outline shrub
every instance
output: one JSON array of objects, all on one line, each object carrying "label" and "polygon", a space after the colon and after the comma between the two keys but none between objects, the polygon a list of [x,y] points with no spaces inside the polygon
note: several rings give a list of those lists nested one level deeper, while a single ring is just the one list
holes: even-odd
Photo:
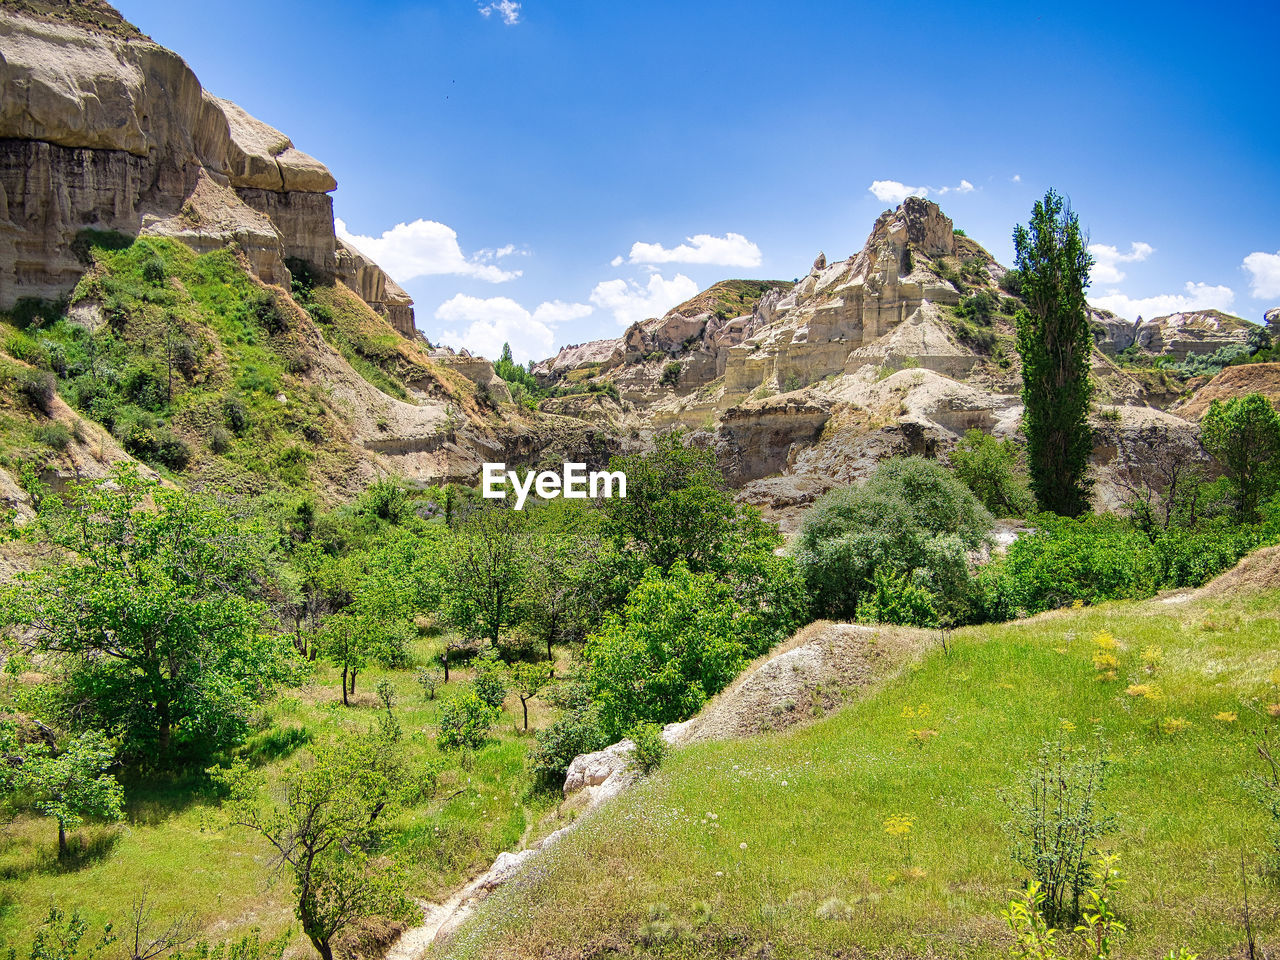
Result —
[{"label": "shrub", "polygon": [[580,698],[548,727],[535,732],[536,743],[530,753],[530,767],[536,778],[544,784],[552,784],[563,779],[570,764],[576,756],[597,751],[609,745],[610,741],[601,724],[598,710],[587,700]]},{"label": "shrub", "polygon": [[507,694],[508,686],[508,678],[506,669],[499,659],[495,648],[489,647],[475,659],[476,674],[473,682],[477,696],[487,705],[495,710],[501,710]]},{"label": "shrub", "polygon": [[47,415],[51,412],[53,400],[56,395],[56,380],[53,374],[47,371],[22,368],[15,375],[15,385],[18,392],[27,399],[32,406]]},{"label": "shrub", "polygon": [[1222,465],[1237,494],[1240,514],[1244,520],[1256,520],[1258,504],[1280,486],[1280,416],[1268,398],[1261,393],[1252,393],[1226,401],[1214,400],[1201,421],[1202,441],[1205,447]]},{"label": "shrub", "polygon": [[208,444],[211,451],[216,454],[223,454],[229,449],[232,439],[232,435],[228,429],[220,424],[214,424],[210,429],[208,437]]},{"label": "shrub", "polygon": [[467,684],[442,705],[439,718],[440,727],[437,737],[437,742],[441,749],[480,749],[490,738],[490,731],[498,716],[498,711],[480,698],[474,684]]},{"label": "shrub", "polygon": [[1020,271],[1016,269],[1012,269],[1007,271],[999,280],[999,285],[1002,290],[1013,297],[1017,297],[1021,295],[1022,287],[1022,275]]},{"label": "shrub", "polygon": [[728,587],[707,574],[692,574],[681,561],[666,574],[651,568],[628,597],[621,615],[608,614],[601,629],[587,639],[588,679],[606,734],[614,741],[639,722],[667,723],[687,719],[736,675],[744,662],[744,651],[735,620],[740,610]]},{"label": "shrub", "polygon": [[417,670],[415,678],[422,690],[425,700],[435,700],[437,690],[442,680],[442,675],[437,671],[425,668]]},{"label": "shrub", "polygon": [[1026,484],[1025,475],[1021,468],[1019,451],[1010,439],[998,439],[977,429],[969,429],[950,455],[956,475],[993,514],[1009,517],[1025,516],[1034,506],[1034,500]]},{"label": "shrub", "polygon": [[660,379],[660,384],[673,387],[678,386],[682,370],[682,366],[680,362],[676,361],[671,361],[665,366]]},{"label": "shrub", "polygon": [[146,410],[162,411],[168,403],[168,392],[166,379],[156,371],[148,367],[136,366],[127,369],[123,377],[123,393],[127,400]]},{"label": "shrub", "polygon": [[879,567],[874,572],[871,589],[858,603],[857,618],[859,622],[874,624],[878,623],[925,627],[939,626],[939,616],[935,607],[933,594],[926,588],[915,583],[905,574],[896,573],[886,567]]},{"label": "shrub", "polygon": [[854,619],[861,596],[871,589],[876,569],[903,574],[936,596],[940,614],[953,613],[963,602],[970,586],[966,553],[985,543],[993,522],[989,513],[957,478],[936,463],[917,457],[885,461],[863,485],[829,492],[806,513],[795,556],[810,591],[816,614]]},{"label": "shrub", "polygon": [[223,414],[226,425],[237,436],[242,435],[249,426],[250,420],[248,411],[240,397],[232,394],[223,400]]},{"label": "shrub", "polygon": [[159,256],[152,255],[142,265],[141,272],[144,280],[153,285],[163,285],[167,278],[167,271],[163,262]]},{"label": "shrub", "polygon": [[633,742],[632,763],[643,775],[649,775],[659,767],[667,752],[667,744],[663,736],[662,727],[655,723],[639,723],[628,732],[628,738]]},{"label": "shrub", "polygon": [[34,432],[35,439],[40,443],[58,452],[65,451],[70,445],[73,435],[72,430],[62,423],[57,421],[37,426]]},{"label": "shrub", "polygon": [[360,511],[394,523],[400,523],[407,511],[408,501],[406,491],[395,479],[382,479],[371,484],[360,497],[359,506]]},{"label": "shrub", "polygon": [[1078,519],[1060,518],[1048,513],[1035,517],[1035,530],[1010,544],[1002,567],[1011,606],[1032,615],[1079,600],[1089,604],[1118,599],[1134,599],[1153,595],[1159,583],[1158,571],[1148,538],[1117,517],[1087,515]]},{"label": "shrub", "polygon": [[1007,797],[1013,816],[1007,827],[1012,842],[1011,858],[1026,870],[1044,897],[1041,911],[1048,924],[1072,922],[1080,918],[1080,898],[1088,887],[1099,853],[1097,842],[1114,829],[1114,819],[1101,811],[1100,795],[1104,786],[1107,763],[1100,750],[1097,754],[1078,754],[1061,739],[1044,743],[1034,764],[1025,772],[1013,792]]}]

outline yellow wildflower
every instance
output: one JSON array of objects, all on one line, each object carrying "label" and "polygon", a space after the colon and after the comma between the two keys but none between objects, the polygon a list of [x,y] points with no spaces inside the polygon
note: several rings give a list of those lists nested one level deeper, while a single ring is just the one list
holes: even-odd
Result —
[{"label": "yellow wildflower", "polygon": [[905,836],[910,833],[913,825],[913,819],[905,815],[896,814],[884,820],[884,829],[886,833],[892,836]]},{"label": "yellow wildflower", "polygon": [[1237,712],[1223,712],[1215,714],[1214,719],[1224,723],[1233,723],[1238,719]]}]

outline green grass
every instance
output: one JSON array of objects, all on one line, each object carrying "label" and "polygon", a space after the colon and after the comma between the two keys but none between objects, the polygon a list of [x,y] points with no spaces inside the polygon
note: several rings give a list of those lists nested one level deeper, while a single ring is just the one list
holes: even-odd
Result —
[{"label": "green grass", "polygon": [[[51,904],[77,909],[93,923],[119,922],[144,890],[158,917],[173,917],[193,909],[202,932],[215,941],[243,933],[258,925],[267,936],[292,926],[303,956],[311,952],[292,915],[291,882],[272,871],[266,843],[243,830],[224,826],[218,802],[202,776],[175,783],[126,783],[128,814],[122,825],[83,826],[70,837],[75,855],[65,864],[57,860],[55,822],[23,814],[5,827],[0,842],[0,945],[12,942],[21,954]],[[554,804],[555,796],[530,792],[524,758],[532,739],[515,729],[522,723],[518,700],[512,695],[495,731],[496,739],[460,764],[458,755],[450,757],[434,794],[392,820],[388,846],[408,867],[411,897],[441,898],[504,850],[514,848]],[[411,770],[440,755],[434,741],[440,705],[470,672],[458,669],[433,701],[426,701],[411,669],[362,671],[351,708],[342,707],[336,670],[319,663],[314,676],[302,687],[286,691],[266,708],[260,730],[240,750],[274,784],[302,758],[306,742],[372,729],[382,709],[374,693],[379,679],[390,678],[396,690],[395,714],[404,731],[405,750]],[[419,641],[413,659],[423,663],[438,651],[443,639]],[[530,704],[531,726],[545,725],[548,708],[537,699]]]},{"label": "green grass", "polygon": [[[881,690],[806,728],[740,741],[699,745],[674,752],[656,776],[623,796],[539,860],[529,879],[498,891],[456,942],[450,957],[596,956],[607,952],[672,957],[988,957],[1002,955],[1006,936],[998,913],[1022,878],[1008,857],[1006,792],[1046,740],[1062,736],[1083,749],[1101,739],[1112,762],[1105,798],[1119,825],[1109,843],[1131,880],[1117,899],[1121,918],[1130,928],[1118,957],[1155,957],[1183,943],[1207,958],[1242,954],[1240,850],[1249,859],[1250,899],[1263,944],[1278,942],[1280,893],[1258,874],[1264,831],[1263,813],[1241,787],[1259,734],[1278,725],[1261,707],[1280,698],[1267,676],[1280,664],[1279,596],[1227,603],[1118,603],[1006,625],[957,631],[948,654],[936,649]],[[1092,636],[1107,629],[1119,642],[1117,678],[1098,680]],[[885,831],[885,819],[898,814],[913,818],[909,847]],[[851,905],[851,919],[819,919],[816,908],[834,896]],[[1164,695],[1159,704],[1125,693],[1135,682],[1158,685]],[[1191,722],[1185,733],[1157,733],[1156,722],[1168,716]],[[1159,645],[1164,655],[1152,675],[1141,664],[1142,650]],[[1214,718],[1223,712],[1239,714],[1235,723]]]}]

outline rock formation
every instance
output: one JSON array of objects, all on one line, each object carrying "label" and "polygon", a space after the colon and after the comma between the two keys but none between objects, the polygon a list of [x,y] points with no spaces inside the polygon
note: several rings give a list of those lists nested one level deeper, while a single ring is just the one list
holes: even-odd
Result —
[{"label": "rock formation", "polygon": [[288,260],[301,260],[313,271],[337,275],[406,336],[415,336],[412,301],[378,266],[335,238],[331,195],[337,184],[325,165],[296,148],[286,135],[204,89],[181,57],[144,37],[105,5],[75,0],[59,16],[0,9],[0,309],[9,309],[21,298],[56,299],[69,293],[85,269],[75,242],[84,229],[170,236],[201,250],[235,243],[261,280],[289,287]]},{"label": "rock formation", "polygon": [[1207,310],[1173,314],[1146,321],[1140,319],[1132,323],[1107,311],[1091,310],[1090,321],[1098,348],[1111,356],[1135,345],[1144,352],[1169,356],[1180,361],[1191,355],[1209,355],[1226,346],[1247,344],[1251,330],[1257,327],[1243,319],[1215,310]]}]

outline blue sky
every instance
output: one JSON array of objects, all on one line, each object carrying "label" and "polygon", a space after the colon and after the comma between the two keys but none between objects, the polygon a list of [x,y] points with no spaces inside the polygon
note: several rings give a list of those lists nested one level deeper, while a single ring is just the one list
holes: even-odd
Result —
[{"label": "blue sky", "polygon": [[808,3],[420,0],[206,4],[119,0],[118,8],[145,32],[184,56],[208,88],[279,128],[335,172],[335,216],[415,297],[419,325],[431,339],[492,354],[507,339],[520,359],[545,356],[562,344],[618,335],[630,321],[659,313],[697,289],[727,277],[793,278],[804,274],[819,250],[840,259],[860,249],[875,217],[910,188],[927,191],[956,222],[1004,263],[1011,261],[1011,230],[1050,185],[1069,195],[1099,252],[1092,298],[1130,317],[1212,305],[1256,321],[1280,300],[1280,111],[1274,57],[1280,5],[1272,3]]}]

